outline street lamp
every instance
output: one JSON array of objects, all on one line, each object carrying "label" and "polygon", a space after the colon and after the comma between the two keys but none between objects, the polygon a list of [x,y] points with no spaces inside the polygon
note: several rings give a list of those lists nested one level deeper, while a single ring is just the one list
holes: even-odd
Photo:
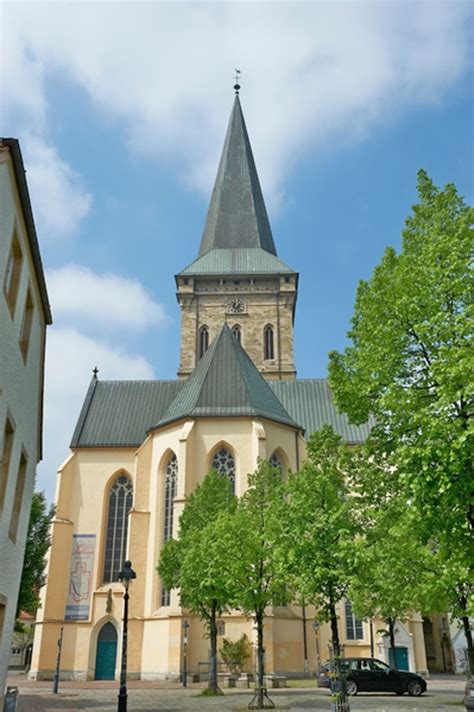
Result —
[{"label": "street lamp", "polygon": [[316,651],[316,677],[318,674],[320,663],[319,640],[319,634],[320,622],[315,619],[312,623],[312,627],[314,631],[315,635]]},{"label": "street lamp", "polygon": [[182,683],[183,687],[187,687],[187,656],[188,634],[188,630],[190,626],[186,619],[182,622],[183,634],[183,674]]},{"label": "street lamp", "polygon": [[119,574],[117,579],[123,584],[124,590],[124,614],[123,623],[122,646],[121,671],[120,676],[120,685],[118,699],[118,712],[127,712],[127,689],[126,682],[127,660],[127,646],[128,624],[128,606],[129,596],[128,591],[131,580],[136,579],[136,572],[132,569],[130,561],[125,561],[122,570]]}]

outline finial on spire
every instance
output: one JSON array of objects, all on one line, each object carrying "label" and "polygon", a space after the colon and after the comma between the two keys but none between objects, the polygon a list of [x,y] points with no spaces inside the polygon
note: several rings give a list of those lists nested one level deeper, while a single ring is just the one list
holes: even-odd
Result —
[{"label": "finial on spire", "polygon": [[97,375],[99,371],[99,370],[96,365],[93,370],[93,376],[96,380],[97,379]]},{"label": "finial on spire", "polygon": [[239,69],[235,69],[236,74],[234,78],[235,82],[234,87],[234,89],[237,96],[241,87],[239,82],[240,80],[241,71]]}]

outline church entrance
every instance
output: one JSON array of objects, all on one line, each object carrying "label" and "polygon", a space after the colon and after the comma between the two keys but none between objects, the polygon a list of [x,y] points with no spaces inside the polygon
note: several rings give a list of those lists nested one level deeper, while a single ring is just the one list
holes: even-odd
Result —
[{"label": "church entrance", "polygon": [[115,676],[115,672],[117,651],[117,633],[115,627],[109,622],[104,625],[100,631],[97,642],[97,646],[95,672],[95,680],[114,680]]}]

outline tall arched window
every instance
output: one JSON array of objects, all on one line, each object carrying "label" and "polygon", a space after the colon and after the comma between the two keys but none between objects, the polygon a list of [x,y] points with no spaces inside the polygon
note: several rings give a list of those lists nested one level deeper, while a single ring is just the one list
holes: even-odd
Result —
[{"label": "tall arched window", "polygon": [[[163,539],[164,543],[172,537],[173,529],[173,501],[177,492],[178,463],[174,453],[169,460],[165,470],[164,506],[164,518]],[[163,587],[161,590],[160,602],[161,606],[170,606],[170,591]]]},{"label": "tall arched window", "polygon": [[276,470],[278,470],[281,475],[283,474],[283,467],[281,459],[279,457],[275,451],[271,456],[269,460],[270,466]]},{"label": "tall arched window", "polygon": [[237,324],[232,327],[232,333],[239,343],[241,343],[241,327]]},{"label": "tall arched window", "polygon": [[227,477],[232,486],[232,490],[235,491],[235,460],[233,454],[227,448],[223,447],[217,450],[212,459],[211,467],[216,470],[221,474]]},{"label": "tall arched window", "polygon": [[126,550],[128,526],[128,514],[133,502],[133,488],[131,480],[127,475],[121,474],[113,481],[109,495],[106,537],[103,580],[104,583],[118,581],[118,575],[126,558]]},{"label": "tall arched window", "polygon": [[204,325],[200,328],[199,333],[199,358],[200,360],[207,350],[209,345],[209,332],[208,327]]},{"label": "tall arched window", "polygon": [[273,329],[271,325],[267,325],[264,329],[264,359],[269,360],[274,359],[274,336]]}]

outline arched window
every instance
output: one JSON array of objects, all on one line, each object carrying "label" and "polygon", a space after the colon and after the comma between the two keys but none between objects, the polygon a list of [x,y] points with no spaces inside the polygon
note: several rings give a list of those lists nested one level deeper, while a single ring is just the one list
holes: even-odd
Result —
[{"label": "arched window", "polygon": [[217,450],[212,459],[211,467],[216,470],[222,475],[227,477],[232,486],[232,490],[235,491],[235,460],[233,455],[227,448],[223,447]]},{"label": "arched window", "polygon": [[115,479],[110,489],[109,495],[104,565],[103,583],[118,581],[118,575],[126,558],[126,550],[128,526],[128,514],[133,502],[133,488],[131,480],[127,475],[122,474]]},{"label": "arched window", "polygon": [[[178,464],[177,459],[174,453],[169,460],[165,470],[164,506],[164,518],[163,539],[164,543],[172,537],[173,529],[173,501],[177,492]],[[170,606],[170,591],[163,587],[161,590],[160,602],[161,606]]]},{"label": "arched window", "polygon": [[264,329],[264,359],[269,360],[274,359],[274,336],[273,329],[271,325],[267,325]]},{"label": "arched window", "polygon": [[271,456],[269,460],[270,465],[273,469],[278,470],[281,475],[283,474],[283,467],[281,459],[279,457],[275,451]]},{"label": "arched window", "polygon": [[199,333],[199,358],[200,360],[207,350],[209,345],[209,332],[208,327],[204,325],[200,328]]},{"label": "arched window", "polygon": [[237,324],[232,327],[232,333],[239,343],[241,343],[241,327]]}]

